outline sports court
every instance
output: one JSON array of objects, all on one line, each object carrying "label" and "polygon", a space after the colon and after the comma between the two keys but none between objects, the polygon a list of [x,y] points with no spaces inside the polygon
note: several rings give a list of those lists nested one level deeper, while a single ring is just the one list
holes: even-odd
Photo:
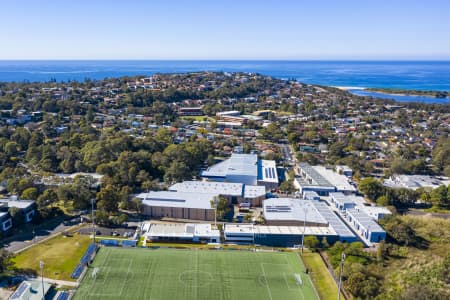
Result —
[{"label": "sports court", "polygon": [[303,300],[318,299],[311,282],[304,271],[304,266],[297,253],[235,251],[213,250],[142,249],[136,248],[110,248],[101,248],[75,294],[74,299],[144,299],[152,300],[196,299],[242,299],[273,300],[298,299]]}]

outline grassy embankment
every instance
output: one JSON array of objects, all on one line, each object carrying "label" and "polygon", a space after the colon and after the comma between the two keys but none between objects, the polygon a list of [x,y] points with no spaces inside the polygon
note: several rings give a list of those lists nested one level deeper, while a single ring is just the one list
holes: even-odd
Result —
[{"label": "grassy embankment", "polygon": [[[307,268],[311,270],[310,277],[319,294],[319,295],[322,300],[332,300],[336,299],[337,295],[338,288],[336,284],[318,253],[304,252],[302,256],[304,263]],[[341,293],[341,299],[345,299],[343,295]]]},{"label": "grassy embankment", "polygon": [[80,235],[76,233],[72,236],[66,237],[59,235],[44,242],[38,244],[18,254],[14,259],[15,267],[23,269],[33,269],[40,275],[39,262],[42,261],[45,263],[44,273],[44,277],[60,280],[73,280],[70,277],[76,266],[85,252],[91,240],[88,235]]}]

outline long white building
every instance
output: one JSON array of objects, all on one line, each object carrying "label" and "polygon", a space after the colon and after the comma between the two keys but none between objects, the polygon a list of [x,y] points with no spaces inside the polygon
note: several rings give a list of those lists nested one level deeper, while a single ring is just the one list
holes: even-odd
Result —
[{"label": "long white building", "polygon": [[231,157],[210,167],[201,173],[201,177],[202,177],[211,181],[225,182],[240,183],[248,185],[256,185],[265,186],[268,190],[278,187],[278,176],[275,161],[264,160],[258,159],[257,154],[243,154],[233,153]]}]

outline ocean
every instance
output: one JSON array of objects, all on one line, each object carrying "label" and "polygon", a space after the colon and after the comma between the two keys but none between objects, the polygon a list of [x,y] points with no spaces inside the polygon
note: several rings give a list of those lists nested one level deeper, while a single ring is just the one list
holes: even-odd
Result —
[{"label": "ocean", "polygon": [[[203,71],[255,72],[283,79],[289,79],[294,78],[301,82],[313,84],[362,88],[372,87],[381,88],[392,88],[418,90],[450,91],[450,61],[237,61],[221,61],[217,60],[199,61],[96,61],[0,61],[0,81],[10,82],[17,81],[43,82],[51,80],[62,81],[82,81],[86,79],[100,79],[123,76],[146,75],[151,75],[155,73],[173,73]],[[389,95],[370,92],[358,89],[351,89],[350,92],[361,95],[379,96],[400,101],[407,101],[437,103],[450,103],[450,99],[437,99],[433,97],[420,97]]]}]

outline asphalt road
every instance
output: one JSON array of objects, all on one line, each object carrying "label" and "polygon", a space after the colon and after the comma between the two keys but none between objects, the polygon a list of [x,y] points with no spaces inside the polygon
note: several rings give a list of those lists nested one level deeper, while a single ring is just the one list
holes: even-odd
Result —
[{"label": "asphalt road", "polygon": [[57,234],[66,230],[70,228],[74,224],[69,224],[65,225],[63,221],[53,229],[49,230],[36,230],[34,240],[33,237],[33,233],[29,233],[18,238],[18,240],[11,242],[4,247],[7,250],[11,252],[17,252],[29,246],[53,235]]},{"label": "asphalt road", "polygon": [[292,165],[295,164],[294,158],[288,144],[279,144],[280,147],[282,151],[284,159],[287,163]]}]

